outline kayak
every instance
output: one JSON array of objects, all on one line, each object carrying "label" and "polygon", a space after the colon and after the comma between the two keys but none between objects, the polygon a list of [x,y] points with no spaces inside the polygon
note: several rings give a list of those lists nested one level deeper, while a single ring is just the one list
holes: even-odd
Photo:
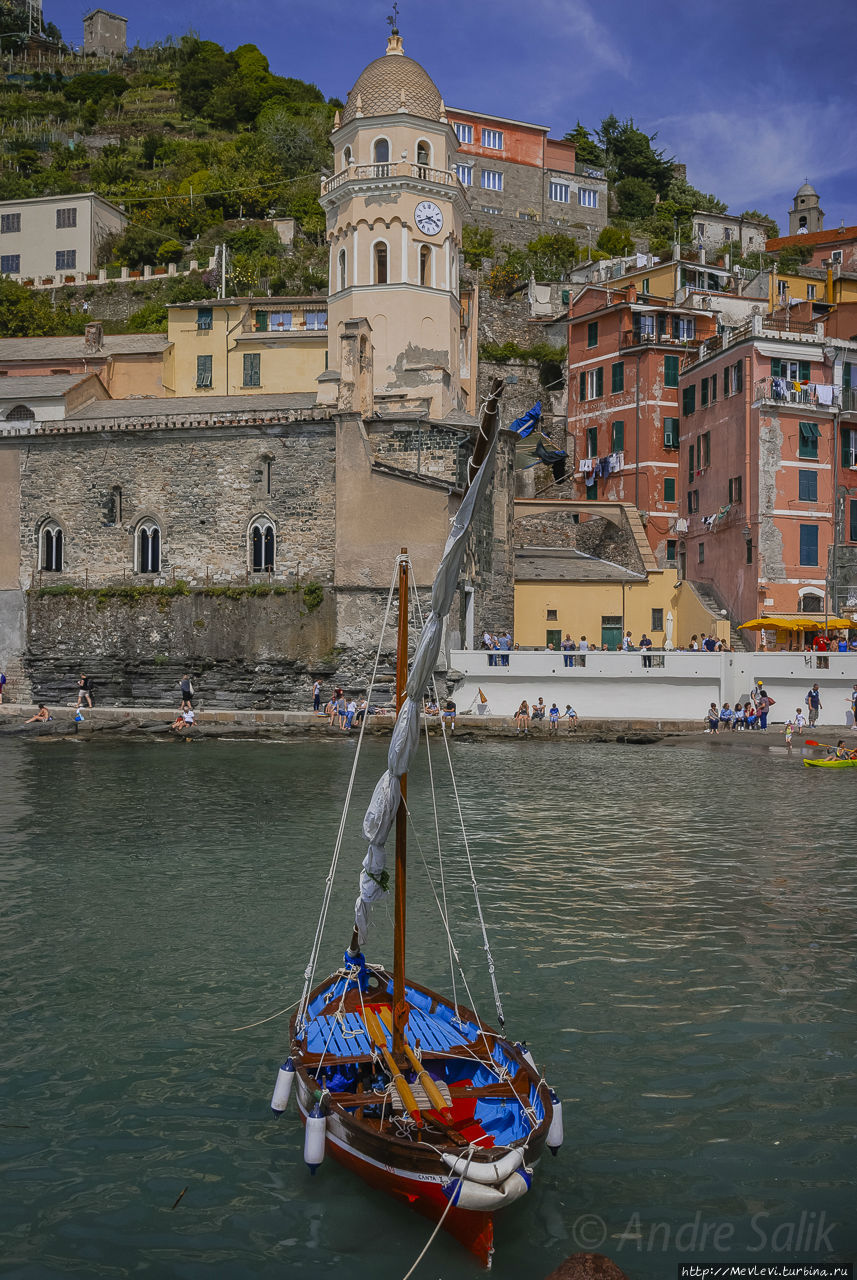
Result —
[{"label": "kayak", "polygon": [[857,767],[857,760],[829,759],[805,759],[803,762],[805,766],[810,767],[810,766],[840,768],[849,767]]}]

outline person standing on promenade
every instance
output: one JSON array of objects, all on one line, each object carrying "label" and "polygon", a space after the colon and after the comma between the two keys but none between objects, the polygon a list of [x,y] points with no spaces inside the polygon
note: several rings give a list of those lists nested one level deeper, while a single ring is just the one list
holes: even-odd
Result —
[{"label": "person standing on promenade", "polygon": [[340,689],[336,704],[336,711],[339,727],[342,731],[345,729],[347,710],[347,702],[342,690]]},{"label": "person standing on promenade", "polygon": [[189,710],[193,710],[193,701],[194,691],[190,675],[186,673],[182,677],[180,682],[181,700],[181,711]]},{"label": "person standing on promenade", "polygon": [[561,651],[568,652],[575,650],[575,645],[569,633],[566,634],[561,644]]},{"label": "person standing on promenade", "polygon": [[640,640],[639,647],[643,654],[642,663],[643,667],[647,668],[651,668],[652,664],[651,650],[653,646],[652,641],[644,632]]},{"label": "person standing on promenade", "polygon": [[792,720],[793,727],[798,736],[802,736],[802,730],[806,722],[806,720],[800,707],[798,707]]},{"label": "person standing on promenade", "polygon": [[586,635],[582,635],[578,647],[579,652],[584,653],[589,650],[589,645],[585,636]]},{"label": "person standing on promenade", "polygon": [[763,731],[767,731],[767,719],[770,709],[774,704],[775,700],[767,695],[766,691],[763,687],[759,692],[758,706],[759,720],[759,728]]},{"label": "person standing on promenade", "polygon": [[77,707],[83,706],[84,699],[88,706],[92,709],[92,684],[90,679],[82,672],[78,682],[78,691]]},{"label": "person standing on promenade", "polygon": [[313,684],[312,690],[313,706],[313,712],[318,715],[320,711],[321,687],[321,683],[317,678]]},{"label": "person standing on promenade", "polygon": [[689,646],[690,651],[699,651],[699,646],[697,634],[694,633],[691,638]]},{"label": "person standing on promenade", "polygon": [[808,722],[811,729],[815,726],[818,720],[819,712],[822,707],[820,696],[819,686],[816,681],[808,692],[805,698],[805,702],[808,708]]}]

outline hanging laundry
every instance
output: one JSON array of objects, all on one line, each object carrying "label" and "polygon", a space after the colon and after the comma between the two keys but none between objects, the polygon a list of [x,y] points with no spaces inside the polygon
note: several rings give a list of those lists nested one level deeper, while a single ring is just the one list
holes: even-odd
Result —
[{"label": "hanging laundry", "polygon": [[793,380],[791,383],[792,389],[798,394],[800,394],[802,390],[801,384],[798,382]]},{"label": "hanging laundry", "polygon": [[780,377],[772,378],[772,392],[774,396],[785,399],[787,395],[788,389],[786,380]]},{"label": "hanging laundry", "polygon": [[714,523],[717,517],[715,513],[701,518],[701,523],[705,528],[710,530]]},{"label": "hanging laundry", "polygon": [[596,460],[592,458],[584,458],[580,460],[580,471],[585,474],[590,472],[593,470]]},{"label": "hanging laundry", "polygon": [[551,466],[553,470],[554,479],[558,481],[565,477],[567,465],[567,454],[565,450],[548,449],[540,439],[535,448],[535,453],[541,462]]},{"label": "hanging laundry", "polygon": [[825,406],[833,406],[833,397],[834,389],[831,385],[816,384],[814,388],[816,392],[818,403]]},{"label": "hanging laundry", "polygon": [[585,477],[585,481],[587,488],[596,483],[596,477],[597,479],[594,469],[593,469],[586,473]]},{"label": "hanging laundry", "polygon": [[533,408],[510,424],[509,430],[515,432],[522,439],[527,437],[535,428],[541,416],[541,403],[539,400],[533,407]]},{"label": "hanging laundry", "polygon": [[689,526],[689,521],[685,518],[677,518],[673,525],[673,531],[681,533],[687,533]]},{"label": "hanging laundry", "polygon": [[609,456],[606,455],[598,459],[598,465],[596,471],[597,476],[606,478],[609,473]]}]

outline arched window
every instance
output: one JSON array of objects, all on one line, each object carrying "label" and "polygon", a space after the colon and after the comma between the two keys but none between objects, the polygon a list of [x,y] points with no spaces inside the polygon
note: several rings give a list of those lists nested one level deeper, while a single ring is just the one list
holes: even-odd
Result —
[{"label": "arched window", "polygon": [[379,241],[374,246],[373,252],[374,274],[374,283],[379,284],[384,284],[388,283],[388,249],[385,242]]},{"label": "arched window", "polygon": [[250,566],[253,573],[273,572],[275,565],[275,529],[271,520],[267,517],[257,517],[250,526],[249,539]]},{"label": "arched window", "polygon": [[40,539],[40,568],[45,571],[56,572],[63,572],[63,532],[60,526],[55,522],[49,521],[42,528]]},{"label": "arched window", "polygon": [[345,146],[343,153],[343,162],[346,167],[351,165],[352,161],[352,151],[350,146]]},{"label": "arched window", "polygon": [[159,526],[153,521],[145,521],[138,526],[137,535],[137,571],[141,573],[153,574],[160,572],[160,546],[161,538]]},{"label": "arched window", "polygon": [[35,420],[35,412],[28,406],[24,404],[18,404],[11,409],[6,416],[6,421],[30,421]]},{"label": "arched window", "polygon": [[375,177],[385,177],[389,176],[390,146],[389,141],[385,138],[380,138],[375,141],[373,148],[373,158],[375,166]]},{"label": "arched window", "polygon": [[346,253],[345,249],[340,249],[338,256],[338,274],[337,287],[339,292],[346,288],[346,282],[347,278],[346,269]]},{"label": "arched window", "polygon": [[431,286],[432,282],[432,247],[427,245],[422,245],[420,249],[419,259],[420,273],[420,284],[424,286]]},{"label": "arched window", "polygon": [[431,148],[429,142],[422,140],[417,143],[416,154],[416,161],[419,168],[418,176],[423,180],[428,176],[426,171],[431,164]]},{"label": "arched window", "polygon": [[822,612],[824,608],[824,602],[822,596],[813,592],[802,592],[800,598],[800,611],[805,613]]}]

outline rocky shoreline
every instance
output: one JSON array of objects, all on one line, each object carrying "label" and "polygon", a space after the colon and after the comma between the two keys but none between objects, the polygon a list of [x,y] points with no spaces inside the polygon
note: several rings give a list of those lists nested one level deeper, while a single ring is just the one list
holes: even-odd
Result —
[{"label": "rocky shoreline", "polygon": [[[195,725],[174,730],[175,709],[155,708],[99,707],[84,710],[84,722],[74,722],[75,707],[49,707],[51,721],[26,723],[37,709],[34,705],[2,704],[0,708],[0,737],[94,740],[116,737],[183,741],[230,740],[288,741],[306,737],[339,741],[357,736],[358,729],[347,733],[329,724],[327,716],[306,712],[281,711],[197,710]],[[601,720],[586,720],[571,732],[561,726],[555,741],[584,743],[607,742],[643,745],[695,743],[714,750],[786,748],[782,726],[772,726],[768,733],[748,732],[707,736],[698,721]],[[513,717],[466,714],[458,715],[454,740],[464,742],[494,738],[518,738]],[[814,732],[793,740],[793,750],[798,751],[808,735],[835,742],[840,738],[855,739],[854,731],[844,731],[841,726],[817,726]],[[389,736],[393,723],[392,714],[370,716],[365,732],[367,736]],[[533,724],[523,742],[554,741],[546,721]],[[439,719],[430,723],[430,733],[440,735]]]}]

